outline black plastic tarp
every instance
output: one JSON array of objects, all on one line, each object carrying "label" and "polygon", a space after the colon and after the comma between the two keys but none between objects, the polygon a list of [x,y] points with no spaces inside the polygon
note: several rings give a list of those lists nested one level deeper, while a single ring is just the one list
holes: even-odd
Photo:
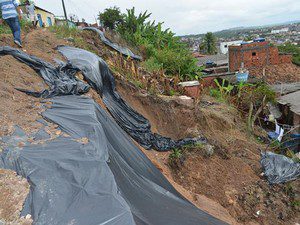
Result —
[{"label": "black plastic tarp", "polygon": [[46,98],[51,97],[68,94],[73,94],[77,95],[82,94],[88,92],[90,86],[78,79],[74,75],[78,72],[68,64],[60,64],[60,66],[56,67],[45,61],[37,57],[30,55],[11,47],[7,46],[0,46],[0,55],[11,55],[20,61],[30,66],[44,79],[45,83],[49,86],[49,90],[45,90],[41,92],[37,92],[19,89],[17,90],[23,91],[36,97],[41,97]]},{"label": "black plastic tarp", "polygon": [[276,154],[271,152],[262,152],[261,156],[261,164],[265,175],[270,183],[273,184],[283,183],[289,181],[294,180],[300,177],[300,163],[298,162],[292,161],[294,160],[283,155]]},{"label": "black plastic tarp", "polygon": [[[35,96],[50,97],[62,95],[81,94],[88,91],[89,85],[93,88],[102,96],[104,103],[118,124],[133,138],[142,146],[147,149],[155,149],[159,151],[167,151],[181,146],[187,144],[198,142],[206,142],[205,138],[188,138],[180,140],[173,140],[167,137],[164,137],[151,131],[151,126],[148,120],[129,106],[120,96],[116,91],[114,78],[109,68],[103,59],[92,53],[85,50],[67,46],[59,46],[58,49],[68,60],[67,64],[61,64],[56,67],[42,60],[10,47],[0,47],[0,55],[4,55],[8,54],[13,56],[19,60],[34,68],[42,77],[50,87],[50,91],[48,90],[38,93],[31,91],[24,91]],[[88,85],[77,79],[73,76],[77,71],[81,71]]]},{"label": "black plastic tarp", "polygon": [[[30,184],[30,193],[25,204],[23,215],[32,214],[35,224],[76,224],[89,225],[96,224],[115,225],[144,224],[167,225],[186,225],[191,224],[196,225],[203,224],[220,225],[225,223],[198,209],[178,193],[161,173],[131,140],[128,136],[102,108],[89,97],[70,95],[52,98],[52,106],[43,113],[45,119],[59,125],[60,129],[70,135],[70,137],[61,136],[53,140],[46,141],[40,144],[32,144],[26,141],[27,137],[24,133],[18,132],[10,137],[5,137],[2,141],[7,144],[0,156],[0,167],[15,170],[19,174],[27,178]],[[44,132],[39,131],[33,138],[43,139]],[[16,143],[21,140],[27,145],[20,149]],[[86,138],[89,142],[81,143],[78,139]]]},{"label": "black plastic tarp", "polygon": [[[128,106],[115,91],[114,78],[103,60],[93,54],[79,49],[68,47],[58,48],[70,61],[65,65],[61,63],[56,67],[18,50],[8,47],[0,47],[0,55],[10,55],[32,67],[45,79],[50,88],[46,95],[29,91],[26,92],[35,96],[53,96],[51,108],[42,113],[45,119],[59,125],[60,129],[71,136],[61,135],[57,138],[52,140],[43,128],[32,137],[28,137],[19,129],[11,136],[2,138],[2,142],[4,151],[0,154],[0,167],[14,170],[28,180],[30,184],[30,193],[26,200],[22,215],[32,214],[35,224],[80,224],[84,225],[95,224],[119,225],[134,224],[180,225],[185,224],[226,224],[221,221],[200,210],[178,193],[174,188],[121,128],[143,143],[145,137],[149,146],[161,146],[153,143],[163,143],[164,147],[176,146],[190,141],[177,142],[152,133],[149,122],[143,117]],[[81,70],[89,84],[99,92],[115,120],[91,98],[78,95],[87,91],[90,86],[74,77],[77,70]],[[28,140],[43,140],[39,143],[32,143]],[[17,144],[21,141],[26,144],[23,148]],[[87,143],[80,143],[82,138],[88,139]],[[75,91],[79,86],[84,88],[79,92]],[[137,132],[135,137],[131,132]]]},{"label": "black plastic tarp", "polygon": [[94,27],[86,27],[82,29],[85,30],[90,30],[96,32],[99,36],[99,37],[103,43],[112,48],[120,53],[125,56],[128,56],[134,59],[138,60],[142,60],[142,57],[135,54],[129,49],[125,47],[123,47],[116,43],[114,43],[105,37],[105,34],[100,30]]}]

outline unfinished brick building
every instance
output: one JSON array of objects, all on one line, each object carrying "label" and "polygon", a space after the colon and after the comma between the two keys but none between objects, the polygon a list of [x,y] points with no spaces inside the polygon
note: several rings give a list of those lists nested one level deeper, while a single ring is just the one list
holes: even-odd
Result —
[{"label": "unfinished brick building", "polygon": [[274,65],[284,63],[292,63],[292,55],[288,54],[283,54],[279,53],[278,48],[270,45],[270,43],[266,41],[261,42],[255,42],[243,44],[236,46],[229,46],[229,71],[232,72],[239,70],[242,67],[247,68],[250,72],[253,71],[257,72],[261,70],[268,65]]}]

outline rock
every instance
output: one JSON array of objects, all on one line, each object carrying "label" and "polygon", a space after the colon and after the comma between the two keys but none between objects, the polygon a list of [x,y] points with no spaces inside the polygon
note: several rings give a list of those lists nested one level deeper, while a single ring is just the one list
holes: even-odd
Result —
[{"label": "rock", "polygon": [[171,96],[159,95],[159,96],[163,101],[168,102],[175,102],[180,105],[183,105],[189,108],[193,108],[194,106],[194,99],[190,97],[184,95],[180,96]]},{"label": "rock", "polygon": [[207,157],[211,157],[214,153],[214,149],[215,147],[211,145],[208,144],[204,146],[205,154]]},{"label": "rock", "polygon": [[191,97],[185,96],[179,96],[177,102],[188,107],[193,107],[194,105],[194,101]]}]

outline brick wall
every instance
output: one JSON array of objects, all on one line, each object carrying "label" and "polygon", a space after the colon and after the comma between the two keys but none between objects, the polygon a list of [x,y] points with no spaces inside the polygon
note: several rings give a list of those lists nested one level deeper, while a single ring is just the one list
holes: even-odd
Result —
[{"label": "brick wall", "polygon": [[279,54],[277,47],[269,46],[269,42],[258,42],[246,44],[238,46],[229,46],[229,67],[230,73],[239,70],[242,66],[242,62],[245,68],[252,70],[264,68],[267,65],[274,65],[282,63],[291,63],[291,55],[283,55]]}]

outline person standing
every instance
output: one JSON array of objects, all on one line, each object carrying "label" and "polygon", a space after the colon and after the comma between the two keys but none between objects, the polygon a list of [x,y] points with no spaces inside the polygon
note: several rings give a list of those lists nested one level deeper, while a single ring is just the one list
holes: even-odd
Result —
[{"label": "person standing", "polygon": [[28,1],[25,2],[26,7],[26,11],[32,23],[35,28],[37,27],[38,19],[37,21],[37,16],[35,14],[35,7],[34,3],[31,2],[31,3]]},{"label": "person standing", "polygon": [[21,34],[21,30],[20,25],[19,16],[17,11],[20,11],[16,8],[18,7],[18,2],[15,0],[0,0],[0,6],[2,14],[2,17],[6,22],[9,26],[12,31],[14,38],[14,43],[21,48],[22,48]]}]

